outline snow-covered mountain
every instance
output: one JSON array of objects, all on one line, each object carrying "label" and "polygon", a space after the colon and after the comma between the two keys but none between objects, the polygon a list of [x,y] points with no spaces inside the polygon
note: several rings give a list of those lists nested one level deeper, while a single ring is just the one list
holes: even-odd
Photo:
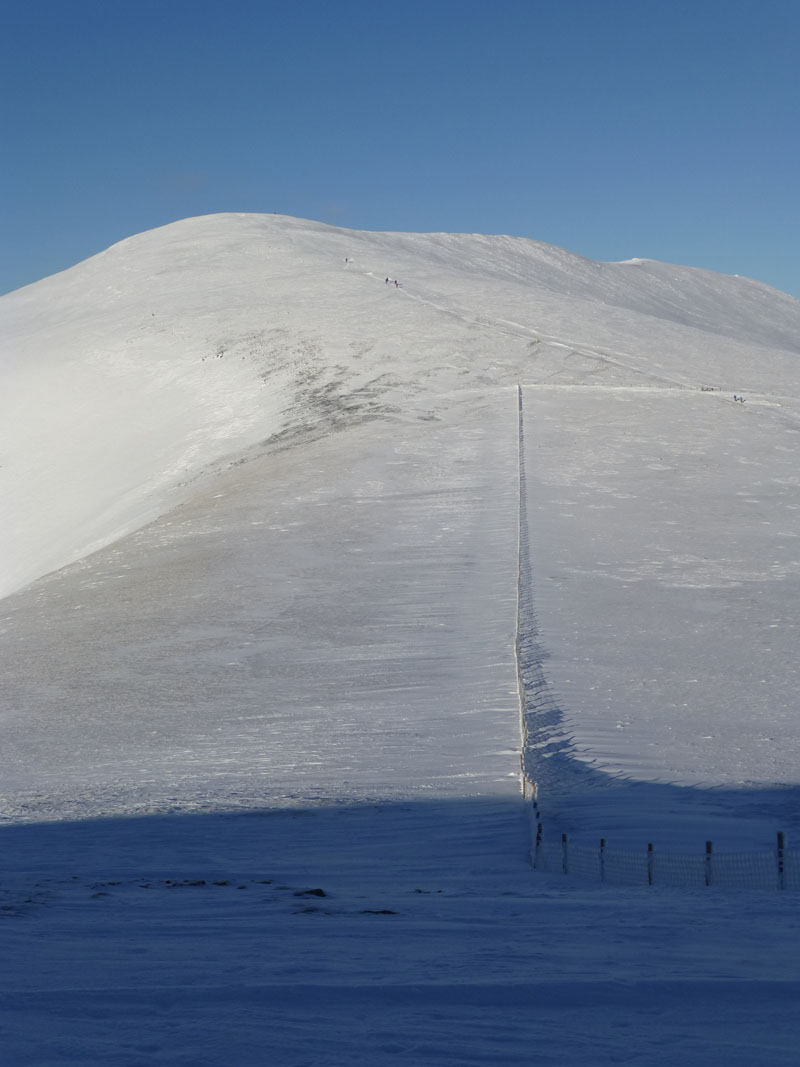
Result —
[{"label": "snow-covered mountain", "polygon": [[[359,233],[286,217],[231,214],[191,219],[130,238],[67,271],[3,297],[2,489],[13,521],[3,524],[3,590],[7,599],[6,680],[15,712],[7,726],[21,788],[38,793],[36,747],[31,751],[30,716],[52,740],[51,759],[67,782],[90,780],[99,795],[131,789],[144,807],[182,796],[169,771],[176,761],[194,803],[233,788],[219,766],[261,796],[261,732],[280,704],[330,715],[335,670],[356,735],[381,701],[386,718],[358,770],[375,789],[386,780],[384,741],[399,729],[394,695],[412,690],[410,721],[424,720],[423,756],[393,760],[392,790],[435,781],[513,777],[516,736],[513,643],[518,505],[516,384],[524,386],[535,591],[552,690],[574,756],[641,778],[716,785],[793,780],[797,744],[793,719],[795,595],[799,573],[797,444],[800,427],[800,302],[756,282],[653,262],[595,263],[547,245],[509,237]],[[296,768],[305,768],[321,794],[340,789],[353,744],[327,725],[325,745],[291,734],[280,793],[294,792]],[[455,721],[475,712],[474,673],[496,712],[446,756]],[[750,671],[742,651],[769,641],[768,669]],[[758,717],[729,712],[726,678]],[[230,704],[236,730],[217,722],[220,700]],[[429,699],[442,711],[438,727],[431,727]],[[611,613],[621,621],[609,631],[597,625]],[[283,682],[287,653],[299,666]],[[736,741],[719,748],[722,726]],[[62,803],[48,784],[46,805]]]},{"label": "snow-covered mountain", "polygon": [[355,232],[281,216],[223,215],[191,219],[127,239],[82,264],[3,298],[3,489],[15,516],[3,529],[3,594],[126,534],[187,496],[180,489],[212,465],[249,447],[403,409],[407,397],[430,396],[433,408],[452,389],[544,382],[671,383],[794,396],[800,340],[800,302],[756,282],[647,261],[595,263],[554,247],[516,238],[472,235],[419,235]]},{"label": "snow-covered mountain", "polygon": [[[741,1013],[719,975],[742,978],[742,997],[759,1012],[736,1048],[753,1063],[768,1033],[771,1063],[792,1063],[794,1034],[779,998],[792,993],[794,912],[762,901],[742,931],[738,906],[702,914],[706,940],[698,954],[693,901],[664,905],[619,891],[601,896],[609,942],[597,942],[596,891],[535,881],[525,864],[528,824],[519,800],[520,716],[516,654],[520,540],[532,559],[522,603],[529,740],[525,766],[538,781],[546,834],[697,851],[709,836],[728,850],[769,847],[776,829],[797,831],[797,652],[800,624],[800,302],[754,281],[646,261],[595,263],[550,246],[510,237],[355,232],[282,216],[224,214],[187,220],[131,238],[65,272],[1,298],[0,485],[4,506],[0,632],[0,817],[5,821],[5,912],[37,918],[41,953],[32,960],[21,925],[12,933],[6,1013],[16,1062],[170,1062],[263,1064],[266,1018],[275,1062],[388,1063],[408,1051],[415,1063],[525,1063],[533,1043],[554,1062],[617,1062],[620,1026],[648,1063],[706,1063]],[[662,1047],[654,1004],[703,1017]],[[175,885],[219,894],[190,905],[167,902]],[[323,883],[332,901],[302,909],[292,899]],[[86,990],[74,990],[69,959],[87,952]],[[159,1017],[164,989],[181,1025]],[[29,1057],[31,1018],[45,1051]],[[132,914],[147,956],[133,956]],[[225,1037],[210,1045],[198,1017]],[[363,916],[385,916],[367,934]]]}]

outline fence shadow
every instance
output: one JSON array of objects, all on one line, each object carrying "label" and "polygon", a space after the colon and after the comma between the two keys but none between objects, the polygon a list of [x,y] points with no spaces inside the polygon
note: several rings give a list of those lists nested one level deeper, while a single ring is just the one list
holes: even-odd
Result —
[{"label": "fence shadow", "polygon": [[519,448],[519,539],[518,608],[516,654],[522,718],[522,773],[531,785],[538,788],[538,803],[533,815],[535,838],[539,822],[546,850],[555,846],[559,864],[561,833],[566,833],[582,846],[591,846],[592,866],[601,837],[614,849],[632,849],[642,856],[649,842],[664,850],[703,855],[706,841],[733,852],[770,852],[775,846],[777,833],[782,830],[787,840],[800,839],[800,785],[744,785],[740,787],[687,787],[661,782],[645,782],[603,772],[578,754],[568,734],[564,712],[549,684],[544,668],[549,653],[542,643],[536,610],[527,495],[522,388],[518,386]]}]

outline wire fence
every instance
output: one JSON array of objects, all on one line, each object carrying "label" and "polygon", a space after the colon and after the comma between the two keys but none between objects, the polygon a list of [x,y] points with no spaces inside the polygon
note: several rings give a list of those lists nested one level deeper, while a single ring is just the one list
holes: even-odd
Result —
[{"label": "wire fence", "polygon": [[529,719],[538,718],[546,724],[552,717],[552,701],[536,650],[537,626],[532,594],[532,570],[528,523],[524,443],[523,388],[518,384],[519,454],[519,548],[516,653],[521,722],[521,779],[523,798],[531,804],[531,858],[534,869],[574,876],[620,886],[658,886],[684,888],[710,888],[716,886],[734,889],[774,890],[800,890],[800,853],[787,849],[783,832],[777,832],[775,848],[748,852],[714,852],[712,842],[707,842],[703,853],[687,854],[657,851],[653,844],[639,850],[609,848],[603,838],[595,845],[570,842],[565,833],[556,841],[544,840],[528,725]]},{"label": "wire fence", "polygon": [[709,841],[703,854],[660,852],[651,844],[646,849],[630,850],[609,848],[603,840],[596,846],[573,843],[563,834],[559,842],[545,842],[538,832],[532,853],[532,863],[535,870],[580,877],[618,886],[656,886],[703,889],[716,886],[735,889],[774,890],[800,890],[800,855],[785,848],[783,833],[778,833],[776,846],[773,850],[715,853]]}]

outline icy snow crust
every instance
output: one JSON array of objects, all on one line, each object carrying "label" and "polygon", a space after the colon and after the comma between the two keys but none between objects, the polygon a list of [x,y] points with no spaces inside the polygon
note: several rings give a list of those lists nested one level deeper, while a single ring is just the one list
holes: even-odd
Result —
[{"label": "icy snow crust", "polygon": [[0,489],[12,520],[2,524],[3,602],[0,614],[3,864],[0,933],[7,941],[6,1021],[15,1063],[343,1064],[529,1062],[532,1047],[549,1062],[617,1063],[623,1041],[629,1063],[708,1063],[724,1044],[728,1063],[794,1063],[796,1031],[782,1000],[796,996],[796,915],[776,897],[749,897],[749,931],[726,895],[664,899],[565,883],[527,868],[528,826],[519,798],[520,718],[515,655],[520,487],[517,382],[523,394],[526,529],[533,564],[531,646],[546,683],[529,706],[530,752],[548,833],[697,852],[710,835],[722,848],[770,848],[776,829],[795,831],[800,745],[796,707],[800,564],[800,302],[752,281],[646,261],[597,264],[552,247],[509,237],[359,233],[279,216],[221,215],[188,220],[132,238],[61,274],[1,298]]}]

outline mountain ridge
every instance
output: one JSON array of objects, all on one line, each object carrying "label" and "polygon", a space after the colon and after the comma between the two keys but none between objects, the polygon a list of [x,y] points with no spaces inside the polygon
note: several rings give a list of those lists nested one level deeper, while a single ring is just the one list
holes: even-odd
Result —
[{"label": "mountain ridge", "polygon": [[522,382],[654,382],[795,396],[800,324],[800,302],[756,282],[652,261],[605,265],[540,242],[505,236],[357,232],[288,216],[229,213],[188,218],[123,240],[72,268],[0,298],[3,339],[3,433],[1,479],[18,517],[4,532],[4,593],[125,534],[172,506],[199,472],[261,442],[332,429],[358,417],[387,417],[405,408],[410,397],[427,397],[433,413],[442,394],[466,388],[495,388]]}]

